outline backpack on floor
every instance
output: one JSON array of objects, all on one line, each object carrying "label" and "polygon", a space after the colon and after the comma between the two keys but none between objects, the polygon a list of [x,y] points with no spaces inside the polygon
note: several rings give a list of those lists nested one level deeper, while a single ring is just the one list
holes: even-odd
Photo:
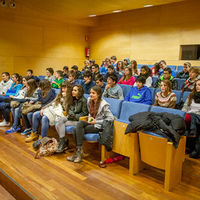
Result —
[{"label": "backpack on floor", "polygon": [[40,158],[40,156],[49,156],[53,154],[54,154],[58,147],[58,143],[56,139],[54,138],[45,137],[40,140],[33,143],[33,147],[36,149],[38,147],[39,147],[37,152],[35,156],[35,159]]}]

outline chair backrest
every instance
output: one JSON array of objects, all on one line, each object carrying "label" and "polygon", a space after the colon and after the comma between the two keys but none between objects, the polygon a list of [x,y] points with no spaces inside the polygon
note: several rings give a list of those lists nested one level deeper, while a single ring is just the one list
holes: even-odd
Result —
[{"label": "chair backrest", "polygon": [[84,94],[84,96],[87,100],[90,96],[89,94]]},{"label": "chair backrest", "polygon": [[124,101],[122,104],[120,115],[120,119],[125,121],[129,121],[129,116],[130,116],[137,113],[142,112],[149,111],[150,109],[150,105],[137,103],[130,102]]},{"label": "chair backrest", "polygon": [[191,92],[187,91],[186,90],[183,94],[183,101],[184,103]]},{"label": "chair backrest", "polygon": [[120,84],[118,85],[122,88],[123,92],[123,95],[124,97],[128,94],[132,87],[131,85],[126,85]]},{"label": "chair backrest", "polygon": [[176,95],[177,99],[176,104],[177,104],[181,101],[182,91],[174,90],[173,91]]},{"label": "chair backrest", "polygon": [[152,100],[152,104],[154,104],[155,98],[155,93],[156,89],[154,88],[149,88],[151,92]]},{"label": "chair backrest", "polygon": [[60,91],[60,89],[55,89],[54,87],[54,89],[57,96]]},{"label": "chair backrest", "polygon": [[115,117],[119,118],[120,113],[123,100],[121,100],[110,98],[104,98],[104,100],[108,102],[110,105],[110,109],[112,113]]},{"label": "chair backrest", "polygon": [[152,106],[151,111],[152,112],[160,113],[165,112],[173,114],[176,114],[184,118],[185,116],[185,112],[180,110],[168,108],[156,106]]},{"label": "chair backrest", "polygon": [[183,70],[183,66],[177,66],[177,71],[179,72]]},{"label": "chair backrest", "polygon": [[171,68],[171,70],[175,71],[176,69],[176,65],[167,65],[167,67]]},{"label": "chair backrest", "polygon": [[37,77],[41,80],[42,80],[46,77],[44,75],[40,75]]},{"label": "chair backrest", "polygon": [[176,89],[181,90],[184,84],[186,79],[182,79],[176,78],[177,83],[178,87],[178,88]]},{"label": "chair backrest", "polygon": [[152,76],[152,86],[155,84],[158,79],[158,77],[156,76]]}]

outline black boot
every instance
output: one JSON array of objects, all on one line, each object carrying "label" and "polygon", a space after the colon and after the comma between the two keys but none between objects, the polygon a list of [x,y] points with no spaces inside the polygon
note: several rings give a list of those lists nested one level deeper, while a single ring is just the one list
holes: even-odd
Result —
[{"label": "black boot", "polygon": [[74,156],[68,157],[67,156],[67,160],[73,162],[78,163],[82,161],[83,153],[82,145],[81,147],[77,147],[76,150],[76,152],[72,155]]},{"label": "black boot", "polygon": [[199,158],[200,154],[200,135],[196,140],[195,144],[195,148],[193,152],[188,156],[191,158]]},{"label": "black boot", "polygon": [[59,140],[59,145],[56,151],[56,153],[61,153],[68,149],[68,139],[66,142],[65,137],[61,138]]}]

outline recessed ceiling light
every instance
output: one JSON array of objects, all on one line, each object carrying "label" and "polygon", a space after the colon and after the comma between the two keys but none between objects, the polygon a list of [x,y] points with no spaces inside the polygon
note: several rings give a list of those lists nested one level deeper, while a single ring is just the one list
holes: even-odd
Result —
[{"label": "recessed ceiling light", "polygon": [[152,7],[154,5],[144,5],[144,7]]},{"label": "recessed ceiling light", "polygon": [[118,13],[123,11],[120,10],[111,11],[114,13]]},{"label": "recessed ceiling light", "polygon": [[87,17],[95,17],[97,15],[90,15]]}]

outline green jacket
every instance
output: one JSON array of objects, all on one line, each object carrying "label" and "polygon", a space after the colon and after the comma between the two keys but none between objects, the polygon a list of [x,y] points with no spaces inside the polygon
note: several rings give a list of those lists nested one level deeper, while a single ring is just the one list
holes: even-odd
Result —
[{"label": "green jacket", "polygon": [[53,81],[57,82],[52,84],[52,88],[54,88],[58,89],[62,86],[61,85],[64,81],[64,79],[62,77],[60,80],[56,79]]},{"label": "green jacket", "polygon": [[72,105],[69,108],[68,115],[68,119],[74,121],[78,121],[79,119],[79,117],[86,116],[88,116],[88,114],[87,101],[85,97],[83,97],[77,100],[74,100]]}]

